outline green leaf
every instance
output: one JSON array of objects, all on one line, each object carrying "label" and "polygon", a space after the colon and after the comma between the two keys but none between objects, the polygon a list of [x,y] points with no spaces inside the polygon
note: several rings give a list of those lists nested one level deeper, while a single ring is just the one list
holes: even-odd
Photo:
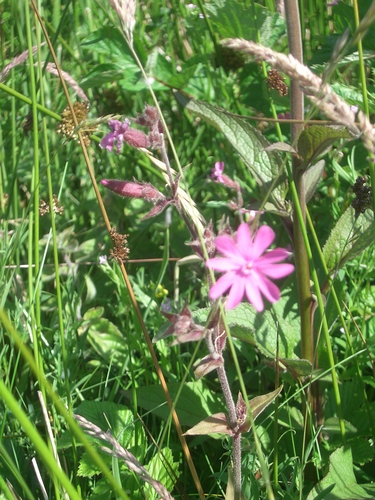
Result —
[{"label": "green leaf", "polygon": [[[74,412],[78,415],[82,416],[87,420],[99,427],[105,432],[110,431],[112,436],[116,438],[120,445],[125,448],[130,448],[134,446],[135,442],[135,428],[133,412],[123,405],[119,405],[111,402],[89,401],[83,401]],[[144,432],[140,424],[137,431],[142,439],[145,439]]]},{"label": "green leaf", "polygon": [[305,178],[305,188],[306,202],[308,202],[312,197],[317,187],[322,176],[322,174],[325,164],[325,160],[320,160],[313,165],[306,171]]},{"label": "green leaf", "polygon": [[[277,303],[273,304],[271,309],[258,314],[249,303],[241,303],[234,309],[226,312],[228,325],[232,335],[240,340],[254,344],[265,356],[272,359],[276,358],[278,348],[278,354],[280,358],[295,359],[294,348],[298,344],[300,336],[299,323],[299,317],[297,305],[297,301],[285,293]],[[193,313],[193,317],[196,322],[204,325],[208,315],[209,309],[202,309]]]},{"label": "green leaf", "polygon": [[228,114],[223,109],[201,101],[188,100],[185,96],[178,94],[178,100],[190,111],[198,115],[217,129],[224,134],[237,151],[260,187],[263,196],[267,195],[272,183],[277,180],[276,185],[271,193],[270,200],[278,209],[285,209],[284,201],[286,188],[286,184],[283,180],[283,161],[281,156],[277,152],[264,150],[271,145],[264,136],[247,122],[239,117]]},{"label": "green leaf", "polygon": [[306,500],[316,500],[321,493],[333,485],[332,491],[326,493],[324,497],[325,500],[338,500],[361,499],[371,498],[362,487],[358,485],[353,471],[353,466],[352,455],[350,447],[343,447],[338,449],[331,455],[329,460],[330,464],[328,473],[323,480],[318,483],[310,492]]},{"label": "green leaf", "polygon": [[289,359],[279,358],[279,364],[284,365],[288,372],[292,374],[294,378],[310,376],[313,370],[312,365],[308,360],[302,359]]},{"label": "green leaf", "polygon": [[[276,398],[279,395],[283,388],[283,385],[271,392],[263,395],[261,395],[256,397],[250,400],[249,401],[249,405],[251,410],[252,416],[254,421]],[[245,423],[241,427],[241,432],[246,432],[250,430],[251,426],[251,422],[249,418],[247,418]]]},{"label": "green leaf", "polygon": [[126,60],[131,57],[131,53],[127,44],[123,36],[120,31],[111,27],[103,27],[91,33],[81,42],[82,48],[104,56],[108,60],[110,56],[114,60],[115,60],[120,64],[125,56]]},{"label": "green leaf", "polygon": [[323,248],[323,254],[329,273],[332,273],[344,265],[344,263],[362,253],[374,240],[374,234],[373,227],[374,221],[373,212],[367,210],[365,214],[361,214],[356,220],[355,215],[355,211],[351,206],[347,209],[337,222]]},{"label": "green leaf", "polygon": [[[332,417],[325,420],[322,430],[328,435],[335,435],[333,434],[339,435],[341,434],[340,421],[337,417]],[[357,429],[349,422],[344,420],[345,429],[347,434],[355,434],[357,433]]]},{"label": "green leaf", "polygon": [[121,80],[124,76],[124,69],[118,64],[110,63],[105,64],[100,64],[96,66],[84,77],[80,83],[80,85],[83,89],[87,89],[101,86],[105,83],[112,83]]},{"label": "green leaf", "polygon": [[282,37],[286,31],[285,21],[276,13],[270,14],[269,10],[255,3],[254,10],[245,7],[243,2],[238,2],[234,0],[229,0],[218,3],[206,3],[205,7],[210,16],[210,21],[215,27],[215,32],[222,38],[243,38],[248,40],[252,40],[256,39],[258,33],[260,33],[260,43],[270,47]]},{"label": "green leaf", "polygon": [[301,168],[304,169],[308,168],[318,157],[326,153],[335,141],[339,139],[354,139],[345,129],[340,129],[327,126],[317,125],[313,125],[302,131],[298,139],[298,148],[297,146],[298,153],[304,160]]},{"label": "green leaf", "polygon": [[184,64],[179,72],[177,72],[175,62],[169,61],[157,51],[156,55],[152,60],[148,73],[149,74],[173,88],[180,89],[185,86],[194,75],[197,68],[197,63],[193,63],[189,62]]},{"label": "green leaf", "polygon": [[[182,388],[176,407],[179,418],[182,424],[190,427],[213,413],[217,413],[223,410],[223,405],[221,399],[200,380],[199,381],[186,383]],[[165,396],[162,388],[158,385],[153,386],[145,386],[137,388],[137,402],[139,406],[157,415],[164,420],[168,418],[170,410],[165,400]],[[181,385],[178,382],[168,383],[168,388],[173,401]],[[126,396],[130,399],[132,395],[131,391],[124,391]]]},{"label": "green leaf", "polygon": [[[345,100],[349,105],[356,106],[360,109],[364,108],[363,107],[363,97],[362,93],[357,90],[357,88],[350,87],[347,83],[344,85],[339,83],[335,83],[331,85],[334,92]],[[369,98],[368,102],[370,114],[375,112],[375,104],[373,100]]]},{"label": "green leaf", "polygon": [[[173,488],[180,474],[179,471],[179,463],[174,460],[171,448],[163,448],[155,454],[145,467],[153,478],[154,479],[162,484],[168,491],[172,491]],[[146,483],[144,487],[145,496],[148,500],[159,499],[160,497],[151,485]]]},{"label": "green leaf", "polygon": [[112,322],[105,318],[100,317],[103,312],[101,308],[95,308],[86,312],[84,316],[84,321],[79,331],[80,335],[87,334],[87,340],[100,357],[102,357],[107,363],[111,363],[117,366],[123,366],[125,360],[129,355],[128,349],[124,341],[124,337],[120,331]]},{"label": "green leaf", "polygon": [[371,461],[374,459],[374,447],[368,439],[362,438],[357,438],[350,441],[351,449],[352,447],[353,463],[362,465]]}]

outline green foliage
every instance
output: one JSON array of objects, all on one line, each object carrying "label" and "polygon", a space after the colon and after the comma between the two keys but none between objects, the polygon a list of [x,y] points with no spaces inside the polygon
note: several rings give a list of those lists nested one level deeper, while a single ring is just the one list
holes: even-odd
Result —
[{"label": "green foliage", "polygon": [[[42,498],[44,487],[49,498],[65,497],[64,479],[74,498],[93,499],[126,498],[158,498],[154,489],[128,468],[122,459],[100,450],[104,440],[89,438],[120,491],[71,429],[68,418],[42,389],[48,380],[70,415],[80,415],[110,434],[178,499],[197,496],[150,352],[144,339],[140,317],[153,338],[164,322],[159,308],[180,309],[187,302],[196,322],[208,327],[207,288],[203,262],[188,263],[177,277],[174,259],[192,255],[187,226],[173,207],[170,221],[162,214],[151,220],[141,219],[150,209],[143,200],[124,200],[100,189],[111,225],[127,236],[131,261],[124,263],[140,312],[135,310],[118,264],[110,257],[111,239],[107,232],[79,144],[55,133],[67,100],[56,75],[44,69],[52,56],[29,2],[5,2],[2,6],[2,34],[1,69],[28,49],[30,57],[11,68],[0,83],[0,303],[39,367],[35,373],[4,323],[0,323],[0,498]],[[297,287],[294,276],[282,283],[282,299],[260,315],[246,302],[225,316],[234,343],[224,351],[226,373],[236,402],[240,391],[262,409],[252,430],[242,436],[243,491],[246,498],[272,498],[265,485],[271,484],[278,498],[375,498],[374,452],[375,420],[374,381],[375,351],[374,219],[370,209],[356,218],[350,205],[355,177],[371,173],[365,148],[344,130],[315,123],[304,129],[295,148],[304,161],[306,198],[313,226],[306,231],[313,250],[309,264],[319,277],[314,296],[323,293],[323,314],[314,310],[314,343],[319,343],[316,365],[302,358]],[[250,208],[261,207],[260,222],[272,225],[284,247],[292,234],[291,155],[289,123],[280,120],[280,131],[270,119],[290,111],[289,98],[267,88],[266,74],[270,67],[224,50],[219,41],[227,37],[245,37],[288,54],[285,21],[271,1],[251,2],[216,0],[191,9],[178,0],[140,3],[137,8],[133,47],[149,78],[145,79],[117,24],[110,3],[56,1],[38,5],[62,69],[86,92],[90,100],[89,123],[108,115],[134,117],[153,101],[149,89],[150,81],[183,168],[183,184],[206,221],[212,220],[215,234],[224,215],[234,230]],[[349,2],[341,1],[328,10],[325,1],[300,2],[305,58],[316,74],[325,74],[334,91],[351,105],[374,112],[374,30],[370,26],[360,51],[357,45],[344,47],[343,31],[356,32],[355,10]],[[228,419],[216,372],[193,381],[192,364],[208,352],[204,340],[197,346],[188,344],[172,347],[162,340],[155,349],[184,432],[210,415],[222,414],[221,425]],[[97,181],[107,178],[147,181],[169,196],[162,173],[144,154],[126,145],[118,156],[97,147],[108,127],[102,122],[88,147]],[[208,498],[223,498],[231,486],[231,440],[197,436],[187,442],[204,492]],[[241,185],[244,204],[241,211],[233,209],[233,190],[208,179],[215,161],[225,161],[225,173]],[[306,442],[305,411],[307,388],[318,393],[322,421],[313,422]],[[339,407],[332,385],[332,371],[338,374],[341,402]],[[372,0],[358,2],[360,19],[365,19]],[[330,68],[336,42],[340,44],[342,57]],[[65,210],[61,214],[52,207],[54,192]],[[35,458],[40,470],[40,484],[30,461]],[[157,294],[159,283],[172,302]],[[55,443],[62,467],[52,456]],[[68,88],[72,101],[76,100],[74,84]],[[334,362],[328,360],[328,345],[333,348]],[[367,79],[367,89],[358,76],[362,70]],[[329,336],[321,341],[326,319]],[[43,216],[41,200],[51,207]],[[178,286],[178,304],[171,300]],[[332,281],[325,275],[322,258]],[[284,389],[276,396],[281,379]],[[202,6],[207,17],[198,17]],[[170,154],[173,169],[178,161]],[[253,430],[261,443],[258,449]]]},{"label": "green foliage", "polygon": [[307,500],[316,500],[322,498],[332,500],[362,498],[360,499],[371,498],[364,488],[358,485],[353,471],[352,455],[349,447],[344,447],[335,451],[330,457],[329,471],[323,480],[318,483],[309,494]]}]

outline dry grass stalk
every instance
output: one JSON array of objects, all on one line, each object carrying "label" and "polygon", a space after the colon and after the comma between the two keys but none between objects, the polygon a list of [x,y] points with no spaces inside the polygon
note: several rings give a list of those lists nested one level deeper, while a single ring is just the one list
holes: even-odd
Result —
[{"label": "dry grass stalk", "polygon": [[[21,64],[27,60],[29,55],[29,51],[27,50],[26,50],[19,55],[13,58],[13,59],[10,63],[3,67],[2,71],[0,73],[0,82],[3,82],[13,68]],[[32,54],[34,55],[38,49],[38,46],[34,46],[32,48]],[[47,43],[45,42],[44,42],[39,45],[39,47],[41,47]]]},{"label": "dry grass stalk", "polygon": [[133,471],[141,479],[153,487],[163,500],[174,500],[166,488],[158,481],[153,478],[149,473],[130,452],[122,447],[115,438],[111,435],[110,431],[104,432],[97,426],[78,414],[74,416],[83,429],[90,435],[107,443],[111,447],[102,446],[100,447],[103,451],[124,461],[129,469]]},{"label": "dry grass stalk", "polygon": [[298,81],[302,91],[315,105],[319,109],[331,120],[346,127],[355,135],[361,137],[374,162],[375,162],[375,140],[374,127],[362,111],[358,111],[356,123],[356,114],[347,103],[336,94],[328,83],[324,83],[322,79],[316,75],[307,67],[302,64],[291,55],[287,55],[273,51],[273,50],[253,42],[240,39],[228,39],[223,41],[223,45],[237,51],[252,55],[257,59],[265,61],[281,72]]},{"label": "dry grass stalk", "polygon": [[135,22],[136,0],[109,0],[110,5],[116,12],[118,16],[125,34],[127,37],[129,42],[132,43],[132,34],[135,26]]},{"label": "dry grass stalk", "polygon": [[[82,89],[79,85],[70,74],[62,70],[60,70],[63,77],[65,81],[72,89],[76,94],[78,97],[84,101],[89,102],[89,99]],[[59,74],[54,63],[47,63],[46,68],[47,71],[56,76],[59,77]]]}]

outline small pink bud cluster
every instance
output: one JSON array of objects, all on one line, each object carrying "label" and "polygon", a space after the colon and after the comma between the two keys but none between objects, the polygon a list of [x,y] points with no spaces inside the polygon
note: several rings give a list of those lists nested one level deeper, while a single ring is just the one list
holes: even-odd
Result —
[{"label": "small pink bud cluster", "polygon": [[216,162],[214,167],[212,170],[211,178],[217,182],[223,184],[228,187],[235,190],[235,191],[240,192],[240,186],[238,182],[234,181],[228,177],[228,176],[223,173],[224,171],[225,166],[224,162]]},{"label": "small pink bud cluster", "polygon": [[130,120],[126,118],[123,122],[116,120],[109,120],[108,124],[112,131],[104,137],[100,143],[100,147],[104,148],[110,151],[114,150],[118,153],[120,153],[123,143],[125,142],[133,147],[140,148],[148,148],[150,147],[156,149],[161,147],[163,143],[163,130],[157,109],[146,105],[143,115],[137,117],[133,121],[138,124],[149,128],[150,130],[147,135],[143,132],[137,129],[130,127]]}]

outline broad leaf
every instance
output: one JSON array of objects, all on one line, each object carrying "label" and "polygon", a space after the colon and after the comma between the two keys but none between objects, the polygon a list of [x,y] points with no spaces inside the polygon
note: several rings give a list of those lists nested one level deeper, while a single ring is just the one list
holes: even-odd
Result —
[{"label": "broad leaf", "polygon": [[[267,394],[258,396],[250,400],[249,399],[249,404],[253,420],[254,420],[273,402],[283,389],[283,386],[280,387],[271,392]],[[246,432],[250,430],[251,426],[251,422],[249,418],[247,418],[245,423],[241,427],[241,432]]]},{"label": "broad leaf", "polygon": [[303,163],[300,168],[306,169],[320,156],[326,153],[335,141],[339,139],[350,139],[354,138],[344,129],[341,129],[319,125],[313,125],[302,131],[298,139],[298,148],[297,146],[298,153],[303,159]]},{"label": "broad leaf", "polygon": [[274,181],[276,181],[276,187],[273,187],[270,197],[270,201],[280,210],[285,210],[284,199],[285,197],[286,185],[283,179],[283,161],[281,156],[275,151],[265,151],[271,145],[266,138],[246,121],[238,117],[229,114],[219,107],[200,101],[188,100],[185,96],[177,95],[180,102],[190,111],[198,115],[217,129],[224,134],[237,151],[260,187],[263,196],[266,196]]},{"label": "broad leaf", "polygon": [[202,435],[215,434],[215,433],[231,435],[233,434],[232,430],[231,430],[225,413],[221,412],[210,416],[206,418],[197,424],[187,431],[184,435]]},{"label": "broad leaf", "polygon": [[[168,491],[172,491],[173,488],[180,474],[179,471],[179,462],[174,460],[172,452],[170,448],[163,448],[156,453],[145,467],[153,478],[154,479],[145,484],[144,489],[145,497],[149,500],[156,500],[160,498],[160,496],[154,488],[158,489],[157,482],[161,483]],[[141,475],[138,476],[142,479]],[[172,499],[171,495],[169,498]]]},{"label": "broad leaf", "polygon": [[[272,359],[276,358],[278,353],[280,358],[295,359],[294,349],[298,343],[300,337],[298,308],[296,299],[285,294],[277,303],[273,304],[271,309],[258,314],[250,304],[244,302],[240,304],[234,309],[226,312],[227,321],[232,335],[240,340],[254,344],[265,356]],[[193,318],[201,324],[205,324],[209,310],[207,309],[202,309],[193,313]]]},{"label": "broad leaf", "polygon": [[103,308],[94,308],[87,311],[84,316],[84,320],[79,330],[80,335],[87,334],[87,340],[96,353],[108,363],[114,364],[116,366],[123,366],[125,360],[129,355],[127,346],[125,345],[123,336],[119,329],[110,321],[108,319],[100,317],[103,312]]},{"label": "broad leaf", "polygon": [[374,222],[373,212],[367,210],[365,214],[361,214],[356,220],[355,215],[355,210],[350,206],[340,218],[337,222],[323,248],[323,254],[328,270],[330,274],[342,267],[346,261],[354,258],[366,249],[374,240],[374,230],[373,226]]},{"label": "broad leaf", "polygon": [[320,160],[313,165],[306,171],[305,176],[305,189],[306,203],[310,200],[314,193],[320,181],[325,164],[325,160]]},{"label": "broad leaf", "polygon": [[[214,393],[200,381],[185,383],[176,404],[176,408],[181,424],[191,427],[209,415],[223,410],[223,404],[219,396]],[[140,407],[157,415],[164,420],[168,418],[170,410],[166,402],[164,393],[159,384],[152,386],[143,386],[137,388],[137,402]],[[173,401],[174,400],[180,387],[178,382],[168,383],[168,388]],[[131,401],[132,397],[132,391],[124,391],[125,394]]]},{"label": "broad leaf", "polygon": [[281,38],[286,33],[285,20],[276,13],[270,14],[269,10],[255,3],[254,10],[246,8],[243,3],[233,0],[227,0],[219,3],[206,3],[205,7],[209,13],[210,21],[215,27],[215,32],[222,38],[240,37],[249,40],[256,39],[259,32],[261,38],[260,41],[261,45],[271,46]]},{"label": "broad leaf", "polygon": [[[335,500],[362,499],[371,498],[362,487],[358,485],[353,471],[353,465],[351,449],[348,447],[343,447],[336,450],[330,457],[329,471],[325,478],[314,487],[308,495],[307,500],[316,500],[324,490],[326,490],[324,500]],[[329,490],[333,485],[333,489]]]}]

